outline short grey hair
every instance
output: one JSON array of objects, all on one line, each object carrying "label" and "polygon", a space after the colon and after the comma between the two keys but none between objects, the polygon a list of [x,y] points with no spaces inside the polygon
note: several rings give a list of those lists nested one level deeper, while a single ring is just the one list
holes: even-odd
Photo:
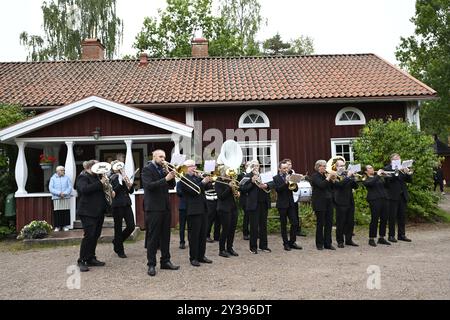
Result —
[{"label": "short grey hair", "polygon": [[314,167],[314,168],[317,172],[320,166],[326,166],[326,163],[328,163],[324,160],[317,160]]},{"label": "short grey hair", "polygon": [[56,172],[60,170],[65,170],[64,166],[57,166],[56,168]]}]

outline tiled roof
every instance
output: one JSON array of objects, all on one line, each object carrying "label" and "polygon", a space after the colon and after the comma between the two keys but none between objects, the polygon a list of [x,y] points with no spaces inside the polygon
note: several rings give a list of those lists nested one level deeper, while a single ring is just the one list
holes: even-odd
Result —
[{"label": "tiled roof", "polygon": [[54,106],[65,105],[88,96],[94,95],[125,104],[203,103],[239,101],[261,101],[337,99],[344,98],[399,98],[406,97],[429,98],[436,95],[435,91],[373,54],[355,54],[353,55],[321,55],[299,56],[261,57],[150,59],[147,65],[140,65],[138,60],[69,61],[51,62],[42,62],[0,63],[0,102],[19,104],[25,106]]}]

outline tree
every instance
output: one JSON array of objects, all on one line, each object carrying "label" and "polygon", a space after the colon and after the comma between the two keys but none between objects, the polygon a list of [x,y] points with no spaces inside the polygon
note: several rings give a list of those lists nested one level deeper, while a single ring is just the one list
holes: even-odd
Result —
[{"label": "tree", "polygon": [[415,16],[410,20],[416,25],[414,35],[407,38],[401,38],[401,42],[396,51],[396,57],[400,62],[400,66],[407,69],[411,74],[431,87],[438,92],[439,99],[434,101],[424,103],[421,113],[422,128],[429,134],[438,134],[442,141],[446,141],[450,131],[450,9],[450,0],[417,0]]},{"label": "tree", "polygon": [[281,40],[281,37],[278,32],[276,35],[271,38],[268,39],[263,42],[263,50],[264,54],[271,55],[281,55],[286,54],[287,50],[292,46],[288,43],[286,43]]},{"label": "tree", "polygon": [[[414,174],[412,183],[407,186],[410,194],[410,199],[407,212],[410,217],[431,217],[438,212],[437,207],[438,197],[432,192],[433,180],[433,168],[438,162],[438,158],[433,149],[434,139],[430,136],[418,130],[415,125],[407,123],[401,120],[396,120],[388,119],[386,122],[381,119],[377,120],[371,120],[361,131],[360,137],[354,143],[355,157],[360,164],[370,164],[377,170],[384,167],[390,160],[389,156],[393,153],[399,153],[403,160],[410,159],[414,160],[413,166]],[[361,188],[356,192],[360,195],[354,199],[366,199],[360,193],[366,191]],[[367,207],[367,202],[358,202],[357,207]],[[359,208],[356,210],[365,210]]]},{"label": "tree", "polygon": [[110,60],[117,54],[122,39],[123,29],[123,21],[117,17],[116,10],[116,0],[51,0],[47,3],[45,0],[41,8],[42,8],[45,36],[34,35],[30,35],[26,32],[22,32],[20,36],[21,44],[27,48],[28,52],[27,60],[35,61],[52,60],[75,60],[80,58],[81,54],[81,43],[84,39],[93,38],[99,38],[106,49],[106,55]]},{"label": "tree", "polygon": [[290,43],[290,47],[287,51],[286,54],[300,55],[309,55],[314,54],[314,48],[313,39],[307,36],[300,36],[299,38],[291,40]]},{"label": "tree", "polygon": [[305,36],[300,36],[299,38],[291,40],[287,43],[283,42],[280,35],[278,33],[273,37],[268,39],[263,42],[263,53],[269,55],[308,55],[314,53],[314,49],[313,42],[312,38]]}]

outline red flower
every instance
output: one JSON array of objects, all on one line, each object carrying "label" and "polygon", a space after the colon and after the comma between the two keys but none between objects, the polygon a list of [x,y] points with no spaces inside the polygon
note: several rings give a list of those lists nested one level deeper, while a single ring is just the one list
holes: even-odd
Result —
[{"label": "red flower", "polygon": [[40,156],[39,162],[42,163],[49,163],[53,164],[56,160],[56,158],[55,157],[42,154]]}]

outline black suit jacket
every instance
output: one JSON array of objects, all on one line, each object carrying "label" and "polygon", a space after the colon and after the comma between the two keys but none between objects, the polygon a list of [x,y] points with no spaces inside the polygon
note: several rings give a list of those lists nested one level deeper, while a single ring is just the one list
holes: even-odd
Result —
[{"label": "black suit jacket", "polygon": [[114,174],[110,176],[110,182],[112,186],[115,193],[115,197],[113,199],[112,203],[112,207],[118,207],[131,206],[131,200],[129,196],[129,194],[133,194],[134,190],[133,184],[129,189],[127,186],[125,182],[123,180],[122,185],[119,182],[119,176],[118,174]]},{"label": "black suit jacket", "polygon": [[[241,198],[243,193],[247,194],[246,195],[246,201],[244,204],[247,211],[253,211],[257,209],[257,204],[261,201],[262,197],[266,203],[268,208],[270,208],[270,194],[265,192],[259,188],[256,184],[252,183],[251,179],[253,176],[252,172],[245,175],[245,177],[249,179],[240,186],[241,194]],[[270,189],[270,184],[269,187]]]},{"label": "black suit jacket", "polygon": [[366,199],[369,201],[380,199],[387,199],[387,193],[385,187],[385,181],[380,176],[376,175],[372,177],[368,177],[363,183],[367,190],[367,195]]},{"label": "black suit jacket", "polygon": [[141,175],[144,191],[144,211],[163,211],[170,210],[169,189],[173,189],[175,186],[175,179],[173,179],[168,182],[165,179],[165,174],[162,178],[158,171],[155,164],[153,162],[149,162],[143,169]]},{"label": "black suit jacket", "polygon": [[332,194],[333,182],[326,180],[326,177],[318,172],[314,172],[311,177],[312,193],[312,205],[314,211],[323,211],[327,209],[327,201],[332,201]]},{"label": "black suit jacket", "polygon": [[344,177],[341,181],[336,181],[334,184],[334,191],[333,193],[334,203],[339,206],[354,206],[354,201],[353,194],[352,190],[358,188],[358,184],[355,181],[355,180],[348,177]]},{"label": "black suit jacket", "polygon": [[289,208],[290,207],[294,207],[295,205],[293,198],[293,191],[297,191],[298,189],[298,185],[295,190],[289,190],[289,188],[288,184],[284,181],[283,177],[278,174],[277,175],[273,177],[273,181],[275,189],[277,193],[277,195],[276,208],[281,209]]},{"label": "black suit jacket", "polygon": [[202,183],[202,178],[194,176],[185,175],[185,178],[200,187],[201,193],[199,194],[184,183],[180,180],[179,184],[186,206],[186,215],[193,215],[206,214],[207,212],[206,200],[204,192],[204,186]]},{"label": "black suit jacket", "polygon": [[106,210],[108,206],[103,189],[103,185],[99,179],[98,176],[87,173],[83,173],[78,176],[77,183],[77,191],[80,197],[80,199],[78,203],[77,214],[81,216],[100,217],[104,215]]},{"label": "black suit jacket", "polygon": [[217,210],[220,211],[230,212],[234,209],[237,209],[236,203],[232,189],[229,185],[223,184],[225,183],[216,182],[214,187],[217,194],[218,199],[217,204]]},{"label": "black suit jacket", "polygon": [[[386,188],[388,199],[393,200],[398,200],[402,199],[406,201],[410,200],[406,184],[406,182],[411,182],[413,176],[399,172],[398,176],[393,175],[385,178],[386,180]],[[389,165],[384,168],[385,171],[393,171],[392,167],[393,166]]]}]

